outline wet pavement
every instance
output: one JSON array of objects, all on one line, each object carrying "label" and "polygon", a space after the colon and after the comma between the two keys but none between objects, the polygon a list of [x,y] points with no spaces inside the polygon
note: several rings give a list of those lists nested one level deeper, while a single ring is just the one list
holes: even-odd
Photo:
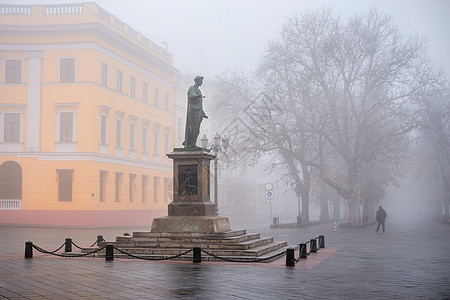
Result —
[{"label": "wet pavement", "polygon": [[272,263],[251,264],[204,261],[198,265],[191,262],[170,261],[155,262],[132,259],[116,259],[109,261],[99,258],[61,258],[39,253],[34,249],[34,259],[24,259],[24,246],[27,239],[40,247],[49,250],[57,249],[68,236],[79,246],[90,246],[96,239],[97,235],[103,235],[107,241],[114,241],[116,236],[128,232],[149,230],[145,228],[93,228],[85,229],[16,227],[0,226],[0,299],[450,299],[450,226],[432,222],[422,222],[395,224],[387,223],[386,234],[375,233],[376,225],[360,228],[338,228],[337,232],[332,232],[330,223],[303,228],[271,229],[267,227],[235,227],[231,221],[232,229],[246,228],[248,232],[259,232],[263,236],[272,236],[277,240],[295,244],[306,241],[319,235],[325,235],[326,248],[297,263],[295,267],[286,267],[284,257]]}]

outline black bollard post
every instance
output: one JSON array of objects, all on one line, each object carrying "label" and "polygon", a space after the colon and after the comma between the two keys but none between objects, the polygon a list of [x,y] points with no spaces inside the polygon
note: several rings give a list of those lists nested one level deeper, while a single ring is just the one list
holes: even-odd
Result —
[{"label": "black bollard post", "polygon": [[33,243],[31,241],[27,241],[25,244],[25,258],[33,258]]},{"label": "black bollard post", "polygon": [[197,246],[196,245],[193,249],[193,263],[201,263],[201,247]]},{"label": "black bollard post", "polygon": [[97,242],[96,243],[98,247],[100,246],[100,242],[102,242],[104,240],[102,235],[98,235],[97,238]]},{"label": "black bollard post", "polygon": [[299,258],[307,258],[307,247],[306,243],[302,243],[300,244],[299,253]]},{"label": "black bollard post", "polygon": [[311,253],[315,253],[319,250],[317,248],[317,243],[316,239],[311,239],[310,242],[310,251]]},{"label": "black bollard post", "polygon": [[66,238],[65,241],[65,252],[72,252],[72,239],[70,238]]},{"label": "black bollard post", "polygon": [[295,266],[294,250],[293,248],[290,248],[286,249],[286,266]]},{"label": "black bollard post", "polygon": [[319,235],[319,248],[325,248],[325,239],[324,235]]},{"label": "black bollard post", "polygon": [[114,258],[113,244],[108,244],[106,245],[106,249],[105,260],[108,261],[112,261]]}]

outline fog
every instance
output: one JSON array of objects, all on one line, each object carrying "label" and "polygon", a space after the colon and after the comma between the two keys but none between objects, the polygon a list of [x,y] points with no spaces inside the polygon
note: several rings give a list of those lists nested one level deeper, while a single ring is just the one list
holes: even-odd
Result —
[{"label": "fog", "polygon": [[[444,0],[425,1],[421,0],[341,0],[303,0],[226,0],[217,1],[205,0],[128,0],[95,0],[98,5],[148,38],[168,50],[174,57],[174,66],[183,74],[197,74],[205,77],[205,85],[208,85],[208,78],[212,81],[225,70],[238,69],[250,73],[257,68],[270,42],[280,39],[280,32],[287,19],[294,15],[322,8],[330,8],[344,19],[365,12],[375,7],[391,16],[406,35],[415,35],[426,39],[431,64],[437,68],[443,68],[446,73],[450,75],[450,39],[448,35],[450,26],[450,1]],[[399,182],[400,188],[389,186],[380,204],[387,209],[388,220],[409,221],[419,218],[431,217],[433,213],[433,199],[441,197],[433,180],[417,179],[408,171]],[[280,222],[295,223],[298,209],[297,197],[288,184],[282,182],[277,173],[264,175],[248,175],[259,190],[258,210],[255,214],[254,224],[271,223],[274,217],[279,217]],[[76,0],[44,1],[32,1],[20,0],[14,1],[0,0],[1,4],[40,4],[85,2]],[[268,181],[276,183],[277,190],[272,203],[266,201],[263,186]],[[320,208],[317,200],[312,195],[309,217],[311,221],[319,220]],[[239,219],[240,208],[231,206],[231,210],[224,210]],[[348,209],[342,199],[340,218],[346,218]],[[237,192],[235,196],[244,199],[247,194]],[[328,216],[332,219],[331,203]],[[254,173],[260,174],[261,170],[257,169]]]},{"label": "fog", "polygon": [[[98,5],[150,39],[161,46],[167,45],[168,49],[174,56],[174,64],[180,71],[195,74],[201,74],[207,78],[213,78],[227,68],[240,68],[250,72],[257,66],[269,42],[278,39],[281,27],[290,16],[320,8],[331,7],[344,18],[365,12],[371,8],[376,7],[392,16],[402,29],[409,34],[416,34],[427,39],[431,56],[436,65],[442,65],[449,74],[450,64],[448,57],[450,50],[450,41],[448,37],[450,2],[443,0],[424,1],[420,0],[368,0],[364,1],[354,0],[227,0],[212,1],[206,0],[132,0],[128,1],[116,0],[95,0]],[[84,2],[76,0],[58,0],[36,1],[19,0],[13,1],[1,0],[0,3],[27,4],[69,3]]]}]

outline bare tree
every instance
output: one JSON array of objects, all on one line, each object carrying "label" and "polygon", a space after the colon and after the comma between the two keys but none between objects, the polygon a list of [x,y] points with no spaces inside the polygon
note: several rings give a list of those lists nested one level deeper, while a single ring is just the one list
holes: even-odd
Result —
[{"label": "bare tree", "polygon": [[420,175],[430,177],[441,184],[445,199],[439,199],[438,205],[442,208],[442,201],[444,204],[446,218],[449,218],[450,192],[450,94],[448,89],[437,89],[433,95],[429,95],[421,100],[421,105],[418,110],[420,127],[420,152],[421,164],[419,164]]},{"label": "bare tree", "polygon": [[[319,161],[310,163],[320,170],[321,178],[348,201],[350,210],[349,223],[356,225],[360,223],[360,206],[362,202],[363,187],[366,183],[366,176],[363,172],[363,165],[369,163],[382,164],[388,175],[394,175],[399,163],[406,153],[408,133],[417,126],[413,114],[413,100],[427,92],[431,86],[439,81],[439,76],[434,73],[425,57],[425,45],[423,41],[403,37],[391,18],[374,10],[365,15],[353,17],[347,23],[343,23],[328,10],[322,10],[291,19],[283,28],[282,41],[272,46],[282,60],[291,61],[290,69],[303,79],[294,84],[308,84],[313,92],[321,96],[317,98],[318,108],[326,111],[325,126],[310,129],[320,131],[319,154]],[[395,176],[384,176],[386,182],[393,180]],[[330,153],[334,159],[329,159]]]},{"label": "bare tree", "polygon": [[322,180],[349,202],[349,224],[358,225],[361,221],[360,207],[369,192],[379,200],[383,186],[395,181],[400,163],[408,151],[410,132],[418,126],[415,116],[417,104],[416,100],[427,95],[442,82],[442,74],[435,73],[427,60],[424,40],[404,37],[391,18],[375,10],[343,22],[329,10],[320,10],[289,19],[282,30],[280,40],[271,43],[257,72],[255,88],[262,92],[260,96],[246,107],[242,116],[247,121],[241,136],[242,147],[248,149],[247,153],[256,156],[262,153],[270,153],[274,157],[273,166],[283,168],[289,177],[298,196],[308,203],[313,170],[317,170]]}]

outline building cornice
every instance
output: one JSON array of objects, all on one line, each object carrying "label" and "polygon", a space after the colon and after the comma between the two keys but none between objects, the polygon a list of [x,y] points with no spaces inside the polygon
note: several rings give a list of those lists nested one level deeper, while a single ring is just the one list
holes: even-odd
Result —
[{"label": "building cornice", "polygon": [[41,161],[83,161],[130,166],[130,167],[143,168],[162,171],[172,171],[172,166],[169,164],[165,164],[123,157],[121,157],[105,154],[89,152],[66,152],[68,153],[60,152],[0,152],[0,156],[17,156],[19,160],[22,158],[37,158]]},{"label": "building cornice", "polygon": [[91,23],[65,24],[47,25],[0,25],[0,35],[7,36],[20,36],[37,35],[51,36],[83,34],[92,34],[105,41],[112,44],[115,48],[123,50],[131,54],[129,55],[146,62],[151,66],[162,70],[170,76],[175,76],[178,72],[178,70],[170,64],[159,58],[149,51],[132,41],[127,39],[101,23],[93,22]]}]

